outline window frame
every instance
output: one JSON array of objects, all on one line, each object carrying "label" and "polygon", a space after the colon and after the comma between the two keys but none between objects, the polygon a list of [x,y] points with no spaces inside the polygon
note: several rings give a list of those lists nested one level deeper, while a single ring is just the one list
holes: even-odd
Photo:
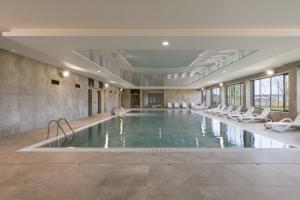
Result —
[{"label": "window frame", "polygon": [[[221,104],[221,88],[219,87],[213,87],[215,88],[211,88],[210,90],[211,96],[210,94],[211,97],[211,101],[210,99],[211,106],[218,106],[216,105]],[[219,101],[218,99],[219,102],[217,104],[213,104],[214,99],[213,101],[213,94],[214,96],[213,91],[214,89],[218,89],[219,91],[219,99],[218,97]]]},{"label": "window frame", "polygon": [[[236,93],[236,85],[239,85],[240,87],[240,102],[239,106],[243,106],[243,100],[244,86],[244,82],[236,82],[238,83],[234,83],[226,85],[225,86],[225,101],[227,106],[232,105],[234,106],[238,106],[235,101]],[[233,94],[234,94],[233,97],[232,96],[232,94],[230,94],[230,102],[229,100],[228,102],[229,98],[228,94],[232,92],[230,91],[229,90],[230,87],[234,87]],[[232,104],[232,98],[234,99],[234,104]]]},{"label": "window frame", "polygon": [[[280,112],[289,112],[289,107],[287,110],[286,107],[286,99],[287,101],[286,94],[290,95],[289,94],[289,90],[287,93],[286,88],[290,89],[288,88],[290,87],[286,87],[286,77],[289,85],[289,74],[286,72],[283,73],[275,74],[271,76],[267,76],[254,79],[251,80],[251,105],[256,108],[258,109],[262,109],[264,107],[261,107],[261,93],[262,89],[261,84],[261,80],[265,79],[269,79],[269,84],[270,86],[269,91],[270,89],[269,97],[270,99],[269,106],[267,107],[271,108],[271,111]],[[283,92],[282,96],[283,100],[283,109],[281,110],[276,110],[272,109],[272,77],[276,77],[277,76],[282,76],[283,84]],[[255,105],[255,81],[256,81],[259,80],[259,87],[260,85],[259,92],[260,99],[259,102],[259,106]],[[288,99],[289,101],[289,98]]]}]

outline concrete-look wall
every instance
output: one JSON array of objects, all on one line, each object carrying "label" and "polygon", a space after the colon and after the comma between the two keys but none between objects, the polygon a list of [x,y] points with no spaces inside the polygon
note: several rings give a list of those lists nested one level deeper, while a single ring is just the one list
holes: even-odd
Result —
[{"label": "concrete-look wall", "polygon": [[119,105],[119,96],[120,92],[119,88],[113,86],[109,86],[109,87],[104,89],[104,97],[105,101],[101,103],[104,104],[104,112],[111,112],[114,107],[118,107]]},{"label": "concrete-look wall", "polygon": [[[62,117],[71,120],[82,118],[88,116],[88,90],[92,89],[92,114],[95,115],[98,113],[98,95],[97,91],[101,91],[101,112],[110,112],[115,107],[119,106],[120,92],[119,88],[112,86],[102,89],[99,88],[98,80],[95,80],[95,87],[88,86],[88,78],[71,72],[70,76],[64,78],[60,76],[61,69],[55,67],[47,64],[5,51],[0,49],[0,137],[11,134],[33,129],[47,127],[48,121]],[[59,85],[52,84],[50,80],[59,80]],[[79,84],[81,88],[76,88],[74,84]]]},{"label": "concrete-look wall", "polygon": [[[19,55],[13,54],[0,49],[0,133],[0,137],[2,136],[37,128],[46,127],[49,120],[63,117],[69,120],[85,117],[88,115],[88,80],[86,77],[71,73],[69,77],[63,78],[59,75],[57,68]],[[57,85],[51,84],[51,79],[59,80],[61,84]],[[80,88],[75,88],[75,84],[80,84]]]},{"label": "concrete-look wall", "polygon": [[175,102],[179,103],[184,102],[188,104],[191,103],[200,104],[201,102],[201,92],[200,90],[190,89],[166,89],[168,90],[164,90],[164,104],[166,104],[169,102],[173,103]]}]

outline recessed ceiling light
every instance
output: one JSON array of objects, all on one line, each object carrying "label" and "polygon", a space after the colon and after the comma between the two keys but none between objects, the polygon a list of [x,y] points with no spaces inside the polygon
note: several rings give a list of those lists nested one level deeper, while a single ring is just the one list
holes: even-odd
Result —
[{"label": "recessed ceiling light", "polygon": [[223,83],[218,84],[222,87],[223,85]]},{"label": "recessed ceiling light", "polygon": [[224,73],[226,73],[225,69],[223,72]]},{"label": "recessed ceiling light", "polygon": [[101,71],[99,70],[96,72],[101,73]]},{"label": "recessed ceiling light", "polygon": [[163,41],[162,44],[164,46],[169,46],[170,42],[169,44],[169,41]]},{"label": "recessed ceiling light", "polygon": [[274,70],[267,70],[266,73],[267,75],[271,76],[275,74]]},{"label": "recessed ceiling light", "polygon": [[106,83],[106,84],[103,85],[105,86],[106,88],[110,85]]}]

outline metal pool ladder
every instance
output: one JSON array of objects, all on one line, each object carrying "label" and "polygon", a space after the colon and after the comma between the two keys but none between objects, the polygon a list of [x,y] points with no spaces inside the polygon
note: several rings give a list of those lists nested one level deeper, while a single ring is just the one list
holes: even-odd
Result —
[{"label": "metal pool ladder", "polygon": [[50,127],[52,123],[55,123],[57,125],[57,129],[56,136],[58,136],[58,130],[60,129],[61,131],[64,135],[66,139],[68,138],[65,132],[60,123],[62,122],[60,121],[64,121],[68,126],[72,133],[71,141],[74,138],[75,134],[75,133],[73,129],[70,125],[68,121],[64,118],[60,118],[57,120],[52,120],[48,122],[48,129],[46,139],[49,139],[50,133]]}]

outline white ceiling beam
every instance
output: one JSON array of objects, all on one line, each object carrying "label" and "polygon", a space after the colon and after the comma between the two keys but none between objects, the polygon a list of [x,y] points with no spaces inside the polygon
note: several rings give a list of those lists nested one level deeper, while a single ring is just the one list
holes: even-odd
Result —
[{"label": "white ceiling beam", "polygon": [[271,37],[300,37],[300,29],[10,29],[12,30],[2,32],[3,36],[104,36],[116,37],[123,36],[131,36],[135,37],[140,36],[147,36],[151,37],[158,36],[219,36],[229,36],[227,37],[236,36],[241,36],[248,37],[246,36],[262,37],[266,36]]}]

